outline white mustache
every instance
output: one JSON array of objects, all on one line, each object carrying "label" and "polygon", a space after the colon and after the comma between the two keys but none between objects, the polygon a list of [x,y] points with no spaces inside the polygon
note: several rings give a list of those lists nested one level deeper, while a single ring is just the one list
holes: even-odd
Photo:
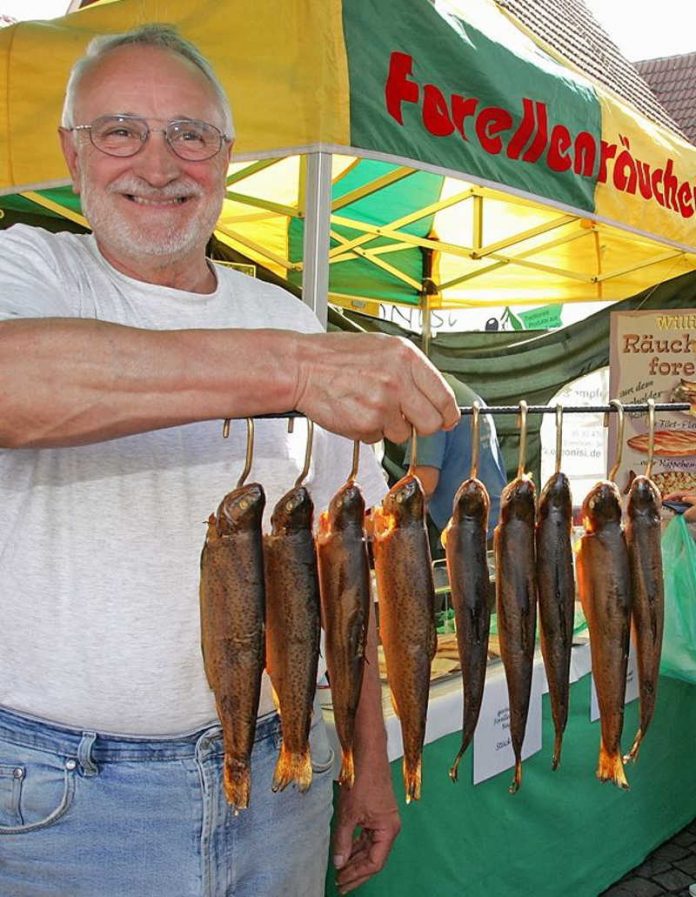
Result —
[{"label": "white mustache", "polygon": [[120,179],[110,184],[108,189],[110,193],[117,193],[133,195],[146,200],[157,201],[163,201],[184,198],[193,198],[202,196],[202,191],[197,183],[184,177],[157,189],[153,189],[151,185],[140,179],[129,176]]}]

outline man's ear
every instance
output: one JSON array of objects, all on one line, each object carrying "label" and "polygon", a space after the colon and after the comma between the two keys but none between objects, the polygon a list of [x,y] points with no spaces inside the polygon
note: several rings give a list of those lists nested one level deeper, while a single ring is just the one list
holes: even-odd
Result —
[{"label": "man's ear", "polygon": [[78,155],[74,137],[74,133],[64,128],[60,127],[58,130],[62,151],[72,178],[73,192],[79,195],[80,189],[80,171]]}]

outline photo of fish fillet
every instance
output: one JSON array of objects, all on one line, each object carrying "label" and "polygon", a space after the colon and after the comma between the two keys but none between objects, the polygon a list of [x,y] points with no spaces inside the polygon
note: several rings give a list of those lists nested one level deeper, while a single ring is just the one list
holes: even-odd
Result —
[{"label": "photo of fish fillet", "polygon": [[496,561],[496,592],[498,636],[509,696],[510,733],[515,759],[515,773],[509,791],[514,794],[521,785],[522,774],[521,757],[527,722],[531,692],[535,644],[537,593],[535,554],[535,533],[536,495],[534,483],[527,474],[522,474],[506,485],[501,495],[499,522],[494,533],[494,545]]},{"label": "photo of fish fillet", "polygon": [[251,789],[250,770],[265,653],[264,635],[265,595],[261,524],[265,501],[264,490],[259,484],[253,483],[239,487],[225,496],[216,513],[210,516],[200,566],[201,645],[207,680],[215,696],[217,711],[222,725],[224,745],[224,789],[228,803],[237,810],[248,808]]},{"label": "photo of fish fillet", "polygon": [[282,742],[272,785],[274,791],[282,790],[294,781],[299,791],[304,792],[310,787],[312,778],[309,736],[318,665],[320,637],[320,599],[315,546],[312,529],[313,517],[313,502],[306,488],[300,485],[293,488],[277,502],[271,517],[271,534],[264,536],[264,555],[266,578],[266,644],[267,666],[281,720]]},{"label": "photo of fish fillet", "polygon": [[664,589],[661,544],[661,498],[655,485],[648,477],[640,475],[635,477],[631,485],[628,499],[626,532],[632,587],[632,629],[636,647],[640,704],[639,727],[632,746],[624,761],[636,759],[640,746],[653,716],[657,692],[664,623]]},{"label": "photo of fish fillet", "polygon": [[623,766],[620,742],[623,725],[631,614],[631,580],[628,551],[621,521],[622,511],[619,490],[612,481],[599,481],[590,491],[583,502],[583,519],[585,534],[581,537],[577,563],[578,588],[589,631],[592,669],[599,707],[601,739],[597,776],[601,781],[612,781],[621,788],[629,788]]},{"label": "photo of fish fillet", "polygon": [[430,551],[425,521],[425,502],[421,483],[415,475],[408,474],[393,486],[374,514],[374,553],[379,602],[379,627],[385,655],[388,681],[394,709],[400,721],[404,748],[403,771],[406,803],[421,798],[422,752],[424,742],[429,694],[431,666],[437,645],[435,614],[435,595]]},{"label": "photo of fish fillet", "polygon": [[362,685],[371,599],[369,560],[364,526],[365,502],[359,486],[350,479],[333,497],[327,510],[321,513],[316,541],[323,623],[325,634],[326,659],[336,731],[342,750],[342,763],[338,781],[347,787],[352,787],[354,776],[353,742],[356,716]]}]

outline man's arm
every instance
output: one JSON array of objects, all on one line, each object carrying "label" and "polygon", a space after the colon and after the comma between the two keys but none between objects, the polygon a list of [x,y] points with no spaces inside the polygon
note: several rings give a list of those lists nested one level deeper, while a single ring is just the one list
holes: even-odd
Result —
[{"label": "man's arm", "polygon": [[83,444],[196,421],[298,410],[326,429],[351,438],[373,443],[384,436],[402,442],[410,433],[412,424],[424,434],[457,423],[458,410],[451,390],[428,359],[406,340],[379,334],[304,334],[280,330],[146,330],[86,319],[60,318],[11,319],[0,323],[0,446],[8,448]]},{"label": "man's arm", "polygon": [[[392,784],[381,701],[381,688],[377,655],[376,620],[372,609],[368,636],[367,655],[360,700],[356,716],[354,743],[355,779],[352,789],[341,787],[337,808],[337,819],[333,843],[333,861],[337,871],[337,887],[341,893],[346,893],[356,888],[384,867],[394,841],[400,831],[401,825]],[[356,827],[361,829],[359,837],[353,841],[353,834]]]}]

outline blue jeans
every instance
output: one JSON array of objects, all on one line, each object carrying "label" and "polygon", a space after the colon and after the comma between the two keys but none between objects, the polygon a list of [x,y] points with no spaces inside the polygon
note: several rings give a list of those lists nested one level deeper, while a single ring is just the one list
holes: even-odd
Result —
[{"label": "blue jeans", "polygon": [[223,750],[219,725],[180,737],[147,739],[82,732],[0,710],[0,896],[5,897],[323,897],[329,849],[329,828],[332,806],[332,752],[320,712],[315,712],[310,739],[315,773],[309,792],[300,795],[292,786],[274,795],[270,787],[280,741],[279,719],[274,713],[259,720],[252,760],[251,806],[235,815],[226,804],[221,783]]}]

